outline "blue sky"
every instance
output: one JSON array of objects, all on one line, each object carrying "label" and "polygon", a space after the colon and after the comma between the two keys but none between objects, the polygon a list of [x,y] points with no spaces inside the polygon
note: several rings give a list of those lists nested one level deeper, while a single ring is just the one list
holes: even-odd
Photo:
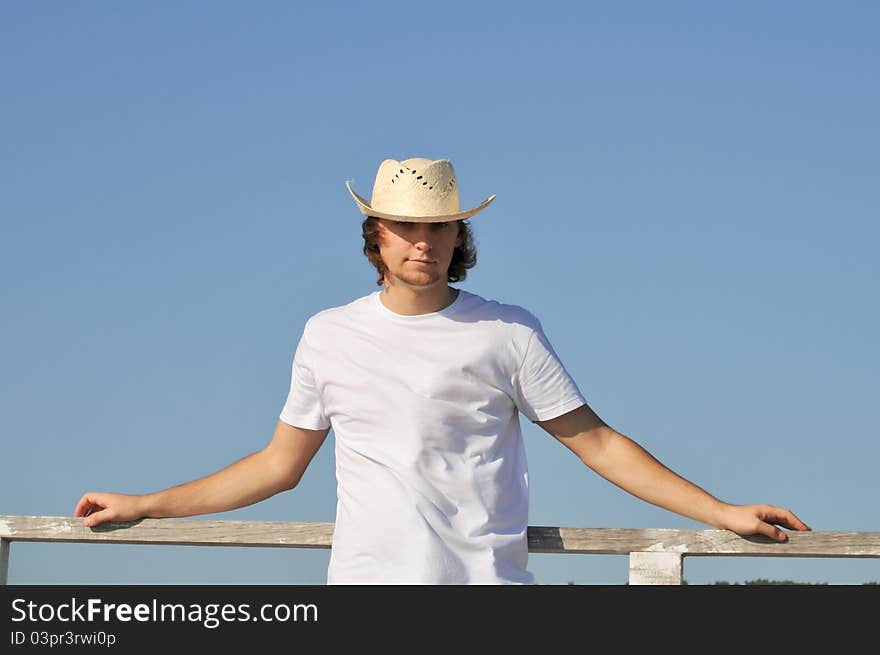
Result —
[{"label": "blue sky", "polygon": [[[595,412],[675,470],[726,501],[788,506],[817,531],[877,531],[880,350],[878,223],[880,11],[875,3],[550,2],[412,3],[4,3],[0,9],[0,222],[3,461],[0,514],[69,515],[86,489],[146,493],[208,474],[266,445],[287,394],[291,359],[304,323],[314,311],[348,302],[378,288],[361,248],[360,215],[343,185],[347,178],[368,197],[379,161],[419,156],[453,160],[464,207],[497,193],[494,204],[472,220],[480,262],[460,287],[534,312]],[[322,584],[330,551],[15,543],[11,551],[9,583]],[[588,469],[522,416],[530,468],[532,525],[633,528],[709,528],[631,497]],[[880,580],[880,560],[689,558],[684,577],[691,583],[767,578],[845,584]],[[211,519],[333,521],[336,500],[331,434],[297,489]],[[531,555],[538,582],[620,584],[627,579],[625,556]]]}]

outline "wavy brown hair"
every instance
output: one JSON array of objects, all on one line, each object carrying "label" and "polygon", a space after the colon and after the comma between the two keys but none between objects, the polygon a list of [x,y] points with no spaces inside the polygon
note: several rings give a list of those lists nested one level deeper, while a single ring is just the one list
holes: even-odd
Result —
[{"label": "wavy brown hair", "polygon": [[[458,282],[466,279],[468,269],[472,268],[476,265],[477,255],[470,224],[465,220],[457,220],[461,244],[454,249],[447,276],[448,282]],[[364,240],[363,251],[372,265],[376,268],[378,274],[377,285],[382,286],[384,282],[384,276],[387,269],[381,257],[379,245],[381,234],[379,227],[379,219],[369,215],[362,223],[362,235]]]}]

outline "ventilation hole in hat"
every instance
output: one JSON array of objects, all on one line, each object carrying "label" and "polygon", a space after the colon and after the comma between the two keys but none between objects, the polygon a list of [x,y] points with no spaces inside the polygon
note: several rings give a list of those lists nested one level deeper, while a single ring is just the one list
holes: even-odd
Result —
[{"label": "ventilation hole in hat", "polygon": [[433,187],[433,186],[429,186],[429,190],[434,188]]},{"label": "ventilation hole in hat", "polygon": [[419,175],[416,179],[422,179],[423,176]]},{"label": "ventilation hole in hat", "polygon": [[391,182],[394,183],[395,183],[395,179],[392,178]]},{"label": "ventilation hole in hat", "polygon": [[400,169],[399,172],[402,173],[405,171],[402,169]]},{"label": "ventilation hole in hat", "polygon": [[427,182],[424,182],[421,184],[426,185],[427,185]]},{"label": "ventilation hole in hat", "polygon": [[414,174],[417,172],[414,168],[412,171],[411,169],[411,173]]}]

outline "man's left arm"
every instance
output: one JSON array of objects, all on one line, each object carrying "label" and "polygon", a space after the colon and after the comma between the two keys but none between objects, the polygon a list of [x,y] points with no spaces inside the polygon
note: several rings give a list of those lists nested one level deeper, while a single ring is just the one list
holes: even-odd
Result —
[{"label": "man's left arm", "polygon": [[535,422],[572,451],[584,464],[609,481],[629,493],[649,503],[718,528],[730,530],[741,535],[761,534],[777,541],[784,541],[788,538],[777,525],[800,531],[812,530],[791,511],[767,504],[747,505],[735,505],[721,501],[703,489],[669,469],[635,441],[608,426],[588,405],[584,405],[553,419]]}]

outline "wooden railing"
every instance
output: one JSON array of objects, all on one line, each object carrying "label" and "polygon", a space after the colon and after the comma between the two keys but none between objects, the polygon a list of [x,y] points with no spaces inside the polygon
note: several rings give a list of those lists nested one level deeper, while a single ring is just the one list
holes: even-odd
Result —
[{"label": "wooden railing", "polygon": [[[744,537],[722,530],[580,528],[530,526],[528,530],[528,551],[535,553],[574,553],[628,555],[629,559],[629,585],[681,585],[683,578],[683,559],[687,556],[745,556],[778,557],[880,558],[880,532],[788,532],[788,542],[779,543],[764,537]],[[146,519],[130,522],[109,522],[90,529],[82,525],[82,519],[69,517],[0,515],[0,584],[7,585],[8,566],[12,542],[118,543],[123,544],[319,548],[331,548],[334,523],[211,520]]]}]

